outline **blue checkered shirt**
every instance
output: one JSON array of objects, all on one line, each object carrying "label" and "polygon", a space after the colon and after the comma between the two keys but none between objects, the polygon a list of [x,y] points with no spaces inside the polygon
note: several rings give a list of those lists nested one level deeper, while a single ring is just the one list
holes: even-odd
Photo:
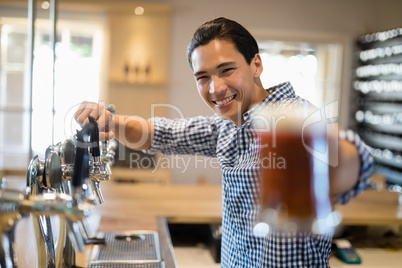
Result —
[{"label": "blue checkered shirt", "polygon": [[[160,152],[166,154],[183,154],[200,155],[218,158],[222,173],[222,198],[223,202],[221,260],[221,267],[227,267],[329,267],[329,260],[331,253],[332,235],[317,235],[302,233],[289,236],[278,233],[273,233],[265,237],[253,237],[253,228],[258,218],[259,208],[259,182],[257,178],[258,166],[258,153],[256,147],[256,142],[250,131],[252,114],[255,108],[251,108],[244,116],[245,123],[240,127],[236,127],[231,121],[222,119],[218,116],[201,116],[183,119],[152,118],[155,127],[155,131],[150,152]],[[341,131],[340,137],[354,143],[359,151],[362,165],[360,182],[350,191],[340,196],[339,201],[344,204],[359,193],[365,190],[371,177],[372,171],[372,159],[364,144],[353,131]],[[287,105],[304,100],[296,96],[291,84],[287,82],[269,89],[270,95],[258,105],[263,105],[280,101]]]}]

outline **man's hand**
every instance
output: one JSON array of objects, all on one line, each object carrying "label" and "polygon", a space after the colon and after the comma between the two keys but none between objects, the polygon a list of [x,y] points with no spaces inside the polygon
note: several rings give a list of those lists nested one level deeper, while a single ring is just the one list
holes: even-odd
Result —
[{"label": "man's hand", "polygon": [[89,115],[93,117],[97,121],[99,128],[99,137],[101,141],[106,141],[112,139],[114,136],[114,128],[115,124],[113,115],[110,111],[106,110],[104,105],[102,103],[86,102],[82,102],[77,110],[74,115],[75,120],[82,126],[89,123],[88,118]]}]

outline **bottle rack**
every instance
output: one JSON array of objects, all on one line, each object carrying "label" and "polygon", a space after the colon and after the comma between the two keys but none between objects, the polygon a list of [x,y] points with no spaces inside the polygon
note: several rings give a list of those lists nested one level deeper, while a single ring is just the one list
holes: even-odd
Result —
[{"label": "bottle rack", "polygon": [[354,70],[352,102],[352,126],[358,133],[368,146],[375,160],[375,172],[384,176],[388,185],[398,185],[400,189],[402,185],[402,28],[398,28],[387,31],[374,33],[363,35],[358,38],[357,43],[354,64]]}]

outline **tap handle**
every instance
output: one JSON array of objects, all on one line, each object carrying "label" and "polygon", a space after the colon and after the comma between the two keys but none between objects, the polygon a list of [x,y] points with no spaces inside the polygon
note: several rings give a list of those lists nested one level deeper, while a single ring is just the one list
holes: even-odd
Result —
[{"label": "tap handle", "polygon": [[94,126],[90,124],[84,126],[81,131],[77,131],[77,139],[76,154],[74,164],[74,170],[72,182],[72,186],[76,189],[84,184],[85,179],[89,177],[89,157],[88,153],[89,137],[93,127]]},{"label": "tap handle", "polygon": [[75,159],[73,176],[72,180],[72,184],[74,188],[81,186],[83,182],[82,165],[84,160],[84,156],[87,150],[86,148],[83,148],[83,143],[82,145],[78,145],[76,149],[76,155]]},{"label": "tap handle", "polygon": [[90,134],[91,148],[90,150],[93,157],[98,157],[100,156],[99,141],[99,127],[96,121],[92,116],[88,116],[89,121],[92,126],[93,124],[93,128]]},{"label": "tap handle", "polygon": [[72,186],[75,188],[80,187],[84,184],[85,180],[85,179],[89,177],[89,160],[88,149],[86,148],[78,147],[76,156],[75,160],[73,176],[72,182]]}]

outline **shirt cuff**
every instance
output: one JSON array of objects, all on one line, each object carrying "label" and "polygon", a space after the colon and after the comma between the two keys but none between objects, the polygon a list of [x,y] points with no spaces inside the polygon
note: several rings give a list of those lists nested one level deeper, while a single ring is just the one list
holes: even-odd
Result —
[{"label": "shirt cuff", "polygon": [[150,147],[148,149],[144,150],[141,150],[145,153],[150,154],[155,154],[160,152],[161,150],[161,149],[158,142],[160,139],[160,137],[155,137],[155,133],[160,133],[161,131],[160,127],[159,126],[160,123],[158,122],[162,121],[162,119],[157,117],[152,117],[154,118],[148,118],[148,121],[150,121],[153,123],[154,129],[154,134],[152,138]]}]

